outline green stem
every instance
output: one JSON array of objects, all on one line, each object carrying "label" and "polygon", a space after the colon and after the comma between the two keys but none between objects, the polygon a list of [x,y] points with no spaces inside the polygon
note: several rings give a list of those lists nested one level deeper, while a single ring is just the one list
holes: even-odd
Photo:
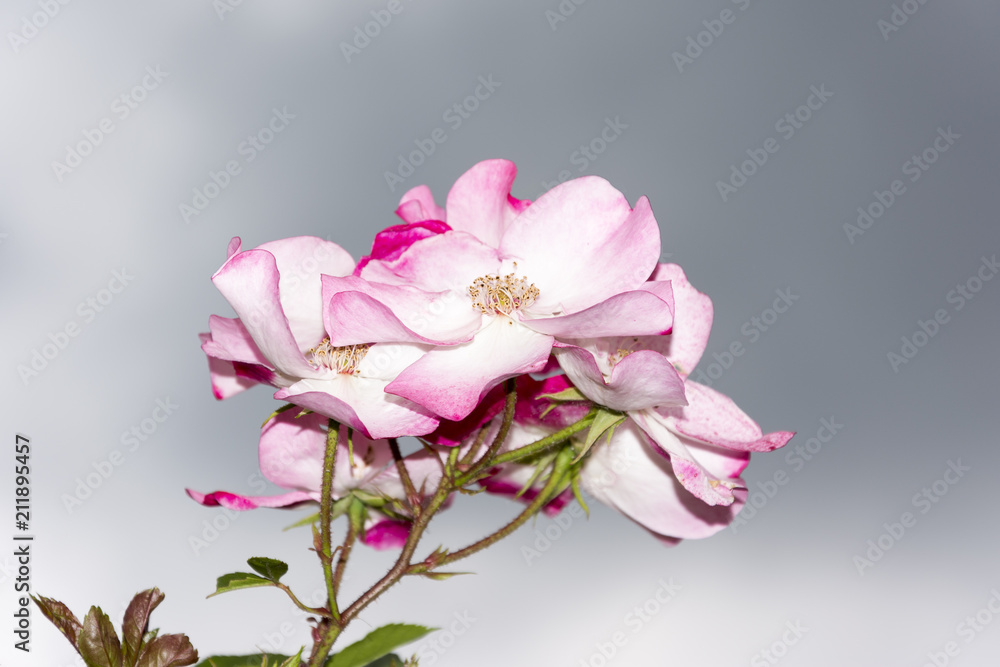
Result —
[{"label": "green stem", "polygon": [[505,382],[505,405],[501,425],[493,442],[487,451],[472,467],[466,474],[472,478],[492,465],[492,461],[505,442],[513,423],[517,396],[515,379],[510,379]]},{"label": "green stem", "polygon": [[409,474],[399,448],[397,440],[392,437],[389,441],[390,448],[408,501],[411,507],[411,511],[416,517],[422,509],[419,502],[419,496]]},{"label": "green stem", "polygon": [[343,628],[339,623],[340,616],[336,599],[336,589],[333,572],[331,539],[333,495],[332,490],[336,461],[337,443],[339,424],[331,419],[328,423],[328,430],[322,480],[320,520],[321,540],[319,555],[323,569],[327,592],[331,618],[323,620],[320,625],[321,639],[314,646],[308,663],[318,667],[324,663],[336,638]]},{"label": "green stem", "polygon": [[287,585],[278,582],[273,585],[284,591],[295,605],[308,613],[327,618],[329,618],[330,614],[327,610],[310,607],[301,602]]},{"label": "green stem", "polygon": [[[550,448],[560,444],[576,433],[590,426],[596,412],[592,411],[578,421],[553,434],[528,445],[498,455],[489,462],[490,467],[505,463],[515,463],[531,457]],[[471,482],[475,482],[479,472],[474,475],[471,471],[460,476],[456,481],[456,487],[463,487]]]},{"label": "green stem", "polygon": [[[571,465],[573,454],[572,450],[563,450],[557,457],[550,477],[546,484],[535,499],[516,518],[499,530],[460,550],[450,553],[435,562],[434,568],[449,564],[467,557],[492,545],[513,533],[538,512],[554,497],[557,488],[565,481],[566,473]],[[407,574],[419,574],[430,570],[425,563],[417,563],[409,568]]]}]

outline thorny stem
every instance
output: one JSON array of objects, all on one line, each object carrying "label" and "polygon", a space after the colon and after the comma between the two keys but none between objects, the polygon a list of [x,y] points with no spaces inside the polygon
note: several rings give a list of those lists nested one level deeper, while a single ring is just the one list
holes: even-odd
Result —
[{"label": "thorny stem", "polygon": [[416,517],[422,509],[419,503],[419,496],[406,467],[397,442],[396,438],[390,438],[389,443],[390,447],[407,499],[411,506],[411,510]]},{"label": "thorny stem", "polygon": [[[336,597],[347,561],[360,530],[359,513],[351,512],[351,525],[338,559],[335,575],[332,571],[330,539],[332,504],[332,482],[336,450],[336,425],[331,419],[323,475],[323,496],[320,515],[323,565],[332,617],[323,619],[318,627],[320,639],[314,647],[308,665],[319,667],[325,662],[334,643],[346,626],[368,606],[406,575],[430,573],[439,566],[451,563],[473,554],[510,535],[551,501],[557,489],[566,483],[575,453],[571,448],[557,454],[548,482],[538,495],[517,517],[497,531],[458,551],[448,554],[430,556],[422,562],[411,562],[428,524],[453,493],[480,478],[490,467],[504,463],[518,462],[566,442],[572,435],[590,426],[595,414],[593,410],[577,422],[531,444],[499,455],[513,423],[516,395],[514,381],[507,381],[505,407],[499,431],[488,451],[465,473],[457,474],[456,468],[459,463],[458,448],[450,452],[441,481],[432,497],[422,509],[414,507],[414,517],[407,540],[392,568],[377,582],[341,612],[337,608]],[[404,487],[408,493],[416,493],[395,440],[389,441]],[[485,426],[471,451],[477,451],[485,438]]]}]

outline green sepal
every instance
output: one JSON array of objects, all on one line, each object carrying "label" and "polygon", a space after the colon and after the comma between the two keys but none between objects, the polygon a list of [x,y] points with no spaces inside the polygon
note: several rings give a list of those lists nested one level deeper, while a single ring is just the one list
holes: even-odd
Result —
[{"label": "green sepal", "polygon": [[428,572],[420,573],[421,576],[437,581],[443,581],[456,576],[476,574],[473,572],[438,572],[432,571]]},{"label": "green sepal", "polygon": [[263,423],[261,427],[263,429],[269,422],[280,414],[289,410],[290,409],[297,407],[293,404],[286,404],[273,412],[272,412]]},{"label": "green sepal", "polygon": [[604,407],[599,407],[595,412],[593,421],[588,432],[583,448],[577,455],[573,463],[580,461],[603,434],[607,431],[609,442],[613,432],[614,428],[626,420],[626,415],[620,412],[611,410]]},{"label": "green sepal", "polygon": [[284,532],[294,528],[300,527],[318,522],[320,519],[320,513],[317,512],[295,522],[282,529]]}]

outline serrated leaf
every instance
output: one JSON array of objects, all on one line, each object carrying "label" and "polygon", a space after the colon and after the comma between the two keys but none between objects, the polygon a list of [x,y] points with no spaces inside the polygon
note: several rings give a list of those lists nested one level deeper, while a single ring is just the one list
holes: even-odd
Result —
[{"label": "serrated leaf", "polygon": [[161,603],[165,596],[156,587],[136,594],[128,605],[122,622],[123,660],[124,667],[135,667],[139,655],[143,644],[143,640],[148,628],[149,617],[154,609]]},{"label": "serrated leaf", "polygon": [[54,624],[59,631],[70,641],[74,648],[78,650],[78,636],[82,628],[81,623],[65,604],[56,600],[42,596],[31,597],[47,619]]},{"label": "serrated leaf", "polygon": [[121,667],[122,659],[120,642],[112,623],[107,615],[98,606],[92,606],[85,618],[78,639],[78,650],[88,667]]},{"label": "serrated leaf", "polygon": [[608,432],[609,439],[615,427],[624,421],[627,417],[623,413],[611,410],[601,407],[595,413],[594,419],[591,424],[583,449],[572,462],[575,463],[583,458],[596,441],[606,432]]},{"label": "serrated leaf", "polygon": [[288,570],[288,565],[280,560],[263,557],[251,557],[247,562],[254,571],[272,582],[277,583],[280,579]]},{"label": "serrated leaf", "polygon": [[[320,513],[316,511],[316,513],[309,515],[302,519],[282,529],[284,531],[318,522],[320,518]],[[336,508],[336,502],[334,506]]]},{"label": "serrated leaf", "polygon": [[182,667],[195,664],[198,660],[198,654],[191,644],[187,636],[182,634],[171,634],[158,637],[152,642],[144,647],[137,663],[137,667]]},{"label": "serrated leaf", "polygon": [[270,580],[255,574],[242,572],[237,572],[220,576],[217,580],[217,590],[213,593],[207,596],[209,598],[227,592],[248,588],[275,585]]},{"label": "serrated leaf", "polygon": [[362,639],[348,646],[328,660],[325,667],[366,667],[371,663],[385,656],[400,646],[416,641],[434,630],[423,626],[403,624],[390,624],[374,630]]}]

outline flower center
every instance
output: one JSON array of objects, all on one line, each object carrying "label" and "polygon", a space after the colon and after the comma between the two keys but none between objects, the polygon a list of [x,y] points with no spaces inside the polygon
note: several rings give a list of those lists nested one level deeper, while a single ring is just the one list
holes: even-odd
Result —
[{"label": "flower center", "polygon": [[337,347],[331,346],[329,338],[324,338],[320,345],[308,351],[308,356],[312,365],[318,368],[324,368],[335,371],[340,374],[353,375],[359,374],[358,367],[372,345],[365,344]]},{"label": "flower center", "polygon": [[503,276],[492,274],[477,278],[469,288],[469,294],[473,301],[473,308],[485,314],[502,314],[509,315],[514,312],[531,306],[540,293],[534,284],[528,284],[526,277],[516,278],[514,272]]},{"label": "flower center", "polygon": [[616,352],[609,355],[608,362],[610,367],[612,368],[624,359],[624,358],[637,351],[638,343],[639,343],[638,338],[633,338],[631,343],[623,347],[619,347]]}]

